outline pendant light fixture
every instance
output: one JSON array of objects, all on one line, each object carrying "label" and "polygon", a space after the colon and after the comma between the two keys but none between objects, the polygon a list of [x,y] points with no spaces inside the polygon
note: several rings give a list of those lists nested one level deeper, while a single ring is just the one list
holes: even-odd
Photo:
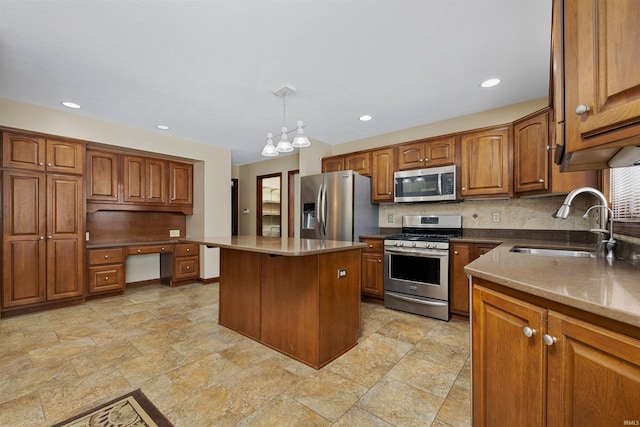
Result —
[{"label": "pendant light fixture", "polygon": [[263,156],[270,157],[276,156],[281,152],[285,153],[293,151],[294,147],[299,148],[307,147],[311,145],[309,140],[304,133],[304,123],[301,121],[297,121],[296,135],[291,143],[289,140],[288,135],[289,131],[286,126],[286,96],[296,93],[296,88],[286,85],[278,90],[273,91],[274,95],[282,97],[283,101],[283,123],[281,130],[280,139],[276,146],[274,146],[272,133],[267,133],[267,141],[261,153]]}]

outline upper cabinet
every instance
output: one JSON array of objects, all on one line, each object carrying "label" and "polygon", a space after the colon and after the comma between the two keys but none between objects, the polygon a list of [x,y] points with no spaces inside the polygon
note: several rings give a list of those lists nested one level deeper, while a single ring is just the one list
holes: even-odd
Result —
[{"label": "upper cabinet", "polygon": [[359,174],[365,176],[370,176],[371,174],[370,162],[371,156],[371,151],[361,152],[348,155],[344,155],[344,166],[345,170],[354,170]]},{"label": "upper cabinet", "polygon": [[393,202],[394,196],[393,190],[394,158],[394,148],[384,148],[386,149],[374,150],[371,154],[372,158],[371,193],[371,201],[375,203],[386,202]]},{"label": "upper cabinet", "polygon": [[514,139],[514,171],[513,175],[514,191],[519,195],[543,194],[548,193],[565,193],[582,186],[597,187],[597,171],[560,172],[559,166],[553,163],[551,151],[553,151],[550,140],[551,131],[549,125],[549,118],[553,112],[546,110],[516,122],[513,129]]},{"label": "upper cabinet", "polygon": [[81,142],[72,142],[59,140],[32,135],[8,132],[3,132],[2,157],[2,166],[8,168],[60,173],[83,174],[85,144]]},{"label": "upper cabinet", "polygon": [[406,144],[402,144],[398,146],[398,170],[403,170],[428,167],[454,164],[455,160],[455,137],[448,137],[446,138],[424,140]]},{"label": "upper cabinet", "polygon": [[332,172],[344,170],[344,156],[340,155],[341,156],[335,156],[327,157],[322,159],[322,172]]},{"label": "upper cabinet", "polygon": [[511,126],[463,134],[461,138],[460,189],[460,198],[487,197],[512,197],[512,192],[510,168],[512,154],[510,144]]},{"label": "upper cabinet", "polygon": [[145,211],[180,212],[190,215],[193,211],[193,164],[142,156],[132,155],[91,148],[87,150],[87,211],[92,212],[100,210],[122,210]]},{"label": "upper cabinet", "polygon": [[606,168],[608,159],[617,153],[621,146],[640,145],[640,31],[638,20],[640,13],[640,3],[636,0],[564,0],[564,8],[560,7],[562,2],[558,0],[555,5],[554,14],[563,16],[563,21],[554,28],[556,32],[561,31],[564,36],[564,53],[554,45],[554,62],[564,61],[564,76],[554,76],[554,84],[563,79],[564,84],[565,152],[562,161],[566,170]]}]

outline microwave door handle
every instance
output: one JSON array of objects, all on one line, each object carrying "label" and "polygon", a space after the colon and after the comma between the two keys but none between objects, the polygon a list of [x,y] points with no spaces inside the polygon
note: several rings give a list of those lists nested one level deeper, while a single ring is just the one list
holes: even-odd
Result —
[{"label": "microwave door handle", "polygon": [[438,174],[438,195],[442,195],[442,178],[443,174]]}]

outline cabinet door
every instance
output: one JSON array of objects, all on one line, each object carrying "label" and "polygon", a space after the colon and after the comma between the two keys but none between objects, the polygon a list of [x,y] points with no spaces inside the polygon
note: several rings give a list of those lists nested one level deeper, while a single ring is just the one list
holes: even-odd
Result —
[{"label": "cabinet door", "polygon": [[79,296],[84,293],[84,247],[83,224],[84,220],[83,197],[83,177],[47,174],[47,299],[51,300]]},{"label": "cabinet door", "polygon": [[404,170],[425,167],[425,142],[417,142],[419,143],[405,144],[398,146],[398,170]]},{"label": "cabinet door", "polygon": [[549,135],[548,112],[531,118],[514,126],[514,182],[515,192],[522,192],[548,189],[549,175],[549,155],[546,148],[549,143]]},{"label": "cabinet door", "polygon": [[462,136],[461,147],[462,156],[461,163],[461,194],[462,198],[477,196],[511,196],[510,176],[510,153],[509,140],[510,128],[502,128],[489,131],[467,134]]},{"label": "cabinet door", "polygon": [[123,156],[123,202],[145,203],[146,196],[145,192],[146,186],[146,181],[145,159],[141,157]]},{"label": "cabinet door", "polygon": [[354,170],[359,174],[365,176],[371,176],[370,161],[370,151],[365,153],[359,153],[345,156],[344,158],[345,170]]},{"label": "cabinet door", "polygon": [[146,203],[165,204],[167,199],[167,174],[167,165],[166,161],[157,159],[145,159],[145,177],[146,187],[145,191],[146,199]]},{"label": "cabinet door", "polygon": [[548,348],[548,399],[547,426],[596,426],[637,425],[640,414],[640,341],[561,314],[549,312],[548,334],[557,339],[556,343]]},{"label": "cabinet door", "polygon": [[[491,426],[544,426],[546,406],[545,383],[546,350],[540,336],[546,321],[546,310],[522,301],[482,287],[474,285],[473,295],[472,343],[474,356],[472,360],[472,401],[473,425],[478,427]],[[523,332],[525,326],[536,330],[536,334],[528,338]]]},{"label": "cabinet door", "polygon": [[331,172],[340,171],[345,169],[344,164],[344,156],[338,156],[336,157],[330,157],[322,159],[322,172]]},{"label": "cabinet door", "polygon": [[469,296],[470,291],[467,277],[463,267],[473,260],[473,243],[464,243],[454,242],[451,248],[450,268],[451,272],[450,279],[450,313],[465,316],[469,316],[470,305]]},{"label": "cabinet door", "polygon": [[455,137],[451,137],[438,140],[434,140],[427,143],[425,147],[425,162],[426,166],[430,167],[454,164],[455,162]]},{"label": "cabinet door", "polygon": [[191,206],[193,203],[193,164],[169,162],[169,173],[170,197],[169,204]]},{"label": "cabinet door", "polygon": [[[640,34],[638,19],[640,15],[640,3],[636,0],[565,0],[565,48],[566,144],[569,152],[594,146],[639,134],[638,128],[624,130],[623,126],[640,122]],[[622,134],[616,136],[615,133],[591,140],[589,138],[620,127]],[[576,110],[581,104],[590,109],[579,116]]]},{"label": "cabinet door", "polygon": [[46,276],[45,211],[46,207],[45,175],[40,173],[17,172],[3,171],[3,239],[2,274],[3,298],[2,303],[4,308],[43,302],[46,296]]},{"label": "cabinet door", "polygon": [[68,142],[51,139],[46,139],[46,168],[47,172],[66,173],[82,175],[84,168],[84,161],[85,145],[81,143]]},{"label": "cabinet door", "polygon": [[383,256],[378,254],[366,253],[362,253],[362,287],[361,291],[366,294],[377,297],[384,297],[384,290],[383,281],[384,277]]},{"label": "cabinet door", "polygon": [[2,160],[2,166],[6,168],[15,168],[36,171],[45,171],[45,139],[40,137],[24,134],[5,132],[3,133]]},{"label": "cabinet door", "polygon": [[86,176],[87,188],[87,201],[108,202],[118,202],[118,183],[119,159],[117,153],[104,152],[91,150],[87,150],[87,172]]},{"label": "cabinet door", "polygon": [[372,193],[371,197],[373,202],[393,202],[393,192],[394,156],[394,152],[392,148],[373,151],[372,154]]}]

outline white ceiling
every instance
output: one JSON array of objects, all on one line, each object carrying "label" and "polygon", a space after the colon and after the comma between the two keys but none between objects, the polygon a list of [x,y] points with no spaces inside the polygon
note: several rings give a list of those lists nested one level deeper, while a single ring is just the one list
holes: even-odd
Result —
[{"label": "white ceiling", "polygon": [[[271,93],[286,84],[297,87],[297,94],[287,97],[286,122],[290,129],[302,118],[310,138],[330,144],[337,144],[547,96],[550,61],[551,0],[69,0],[0,0],[0,97],[38,105],[230,148],[234,165],[264,160],[260,155],[267,132],[278,133],[283,119],[282,100]],[[491,89],[480,89],[479,82],[491,77],[499,77],[503,83]],[[73,101],[83,106],[81,110],[67,110],[60,101]],[[357,120],[364,113],[374,116],[370,123]],[[170,124],[170,131],[157,131],[156,124]]]}]

